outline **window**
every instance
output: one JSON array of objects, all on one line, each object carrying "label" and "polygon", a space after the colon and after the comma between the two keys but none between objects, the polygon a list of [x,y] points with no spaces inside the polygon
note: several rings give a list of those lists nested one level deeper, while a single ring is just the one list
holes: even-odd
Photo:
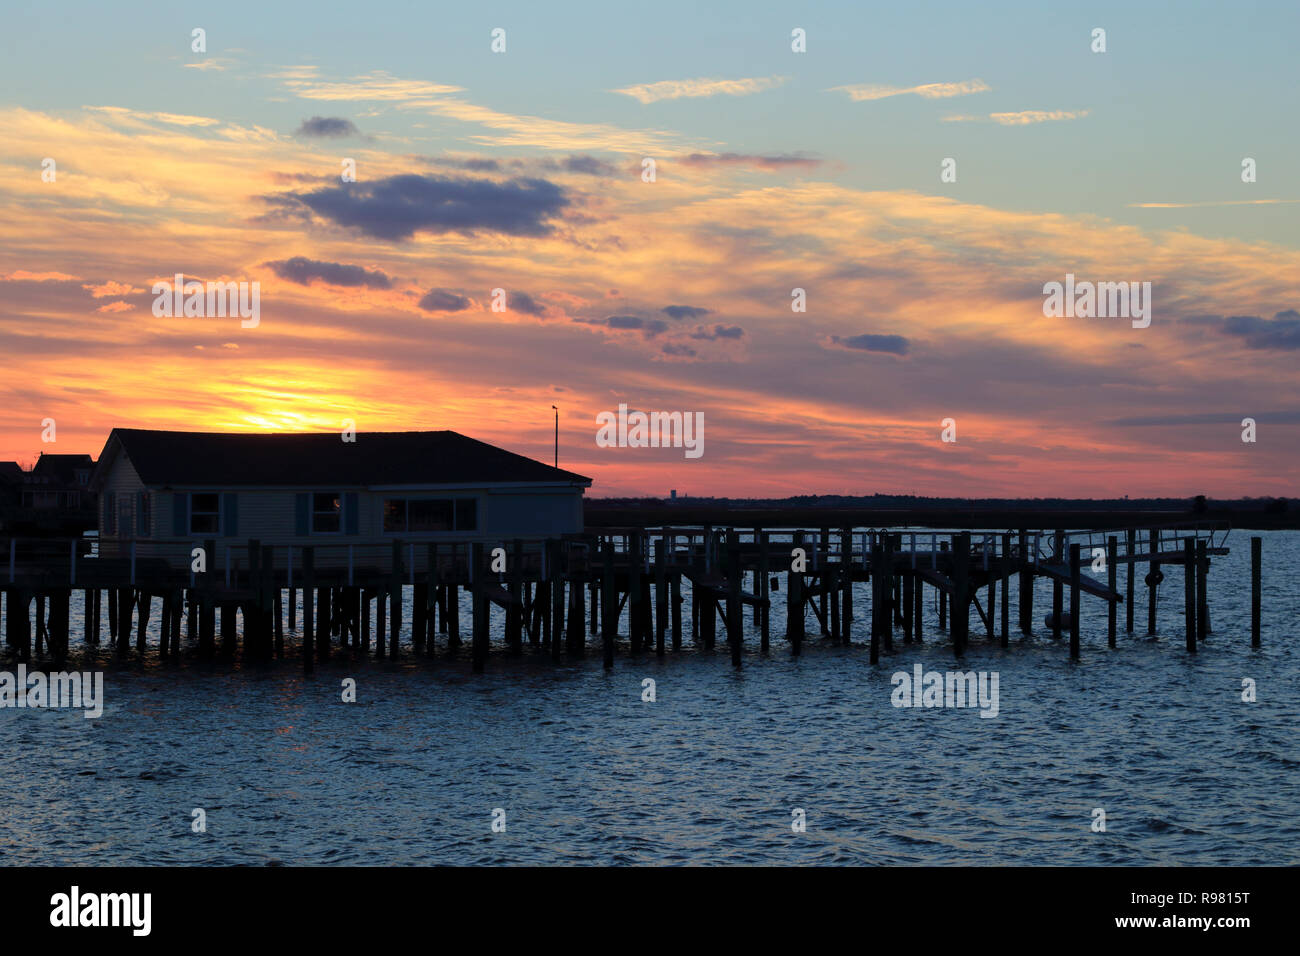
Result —
[{"label": "window", "polygon": [[341,529],[340,525],[341,509],[341,494],[328,493],[314,493],[312,497],[312,533],[339,533]]},{"label": "window", "polygon": [[384,528],[385,533],[429,533],[477,530],[477,498],[437,499],[415,498],[388,498],[383,500]]},{"label": "window", "polygon": [[456,530],[467,531],[477,529],[477,499],[471,498],[456,499],[455,522]]},{"label": "window", "polygon": [[190,534],[218,535],[220,531],[220,496],[216,493],[196,493],[190,495]]},{"label": "window", "polygon": [[454,529],[453,519],[454,511],[453,502],[448,499],[412,499],[407,501],[407,519],[405,531],[413,533],[450,531]]}]

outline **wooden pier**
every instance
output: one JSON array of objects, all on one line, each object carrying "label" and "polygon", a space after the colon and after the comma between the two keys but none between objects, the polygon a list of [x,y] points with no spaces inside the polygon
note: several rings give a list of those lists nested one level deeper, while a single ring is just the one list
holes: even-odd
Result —
[{"label": "wooden pier", "polygon": [[[1137,568],[1146,568],[1147,634],[1155,634],[1159,591],[1166,566],[1184,568],[1186,651],[1193,654],[1211,631],[1207,584],[1212,559],[1228,554],[1226,525],[1207,522],[1100,532],[1018,530],[1002,532],[728,528],[614,528],[544,540],[384,541],[293,547],[247,542],[140,539],[112,557],[92,554],[92,539],[5,539],[9,566],[0,569],[7,652],[20,661],[63,663],[70,654],[72,591],[84,592],[84,645],[93,649],[106,637],[118,654],[180,659],[183,636],[199,658],[267,660],[292,654],[291,634],[306,671],[335,654],[396,658],[402,653],[403,624],[409,614],[412,655],[461,654],[466,639],[475,672],[485,669],[493,643],[490,626],[494,606],[503,622],[496,647],[517,654],[526,642],[560,660],[584,655],[596,634],[605,666],[612,666],[620,645],[633,655],[681,650],[687,627],[695,645],[714,650],[720,627],[734,666],[742,665],[747,612],[763,653],[771,651],[770,611],[783,594],[786,611],[783,638],[790,654],[799,655],[810,628],[836,644],[866,643],[873,664],[900,639],[904,644],[932,639],[922,628],[924,602],[937,601],[939,625],[959,657],[969,645],[972,607],[988,641],[1008,647],[1011,617],[1009,581],[1018,580],[1017,628],[1033,633],[1033,594],[1039,581],[1052,588],[1052,612],[1042,625],[1057,639],[1067,630],[1070,657],[1080,657],[1080,606],[1085,596],[1107,602],[1107,644],[1116,647],[1123,604],[1125,634],[1134,634]],[[1252,538],[1252,646],[1259,647],[1261,538]],[[470,598],[469,635],[461,634],[461,592]],[[146,632],[157,613],[159,639],[151,645]]]}]

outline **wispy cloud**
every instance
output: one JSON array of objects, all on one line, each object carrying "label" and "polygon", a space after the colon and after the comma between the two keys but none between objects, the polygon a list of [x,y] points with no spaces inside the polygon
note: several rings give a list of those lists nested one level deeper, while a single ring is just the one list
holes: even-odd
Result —
[{"label": "wispy cloud", "polygon": [[877,84],[844,85],[830,88],[827,92],[840,91],[847,93],[853,101],[872,101],[902,95],[915,95],[928,99],[938,99],[955,97],[990,91],[990,87],[981,78],[956,82],[944,82],[924,84],[908,87],[899,87]]},{"label": "wispy cloud", "polygon": [[740,96],[749,95],[777,87],[785,83],[786,77],[773,76],[737,79],[703,78],[661,81],[645,84],[638,84],[609,91],[632,97],[644,104],[673,99],[710,97],[719,95]]},{"label": "wispy cloud", "polygon": [[413,105],[429,105],[445,95],[464,91],[458,86],[398,78],[384,71],[374,71],[342,81],[329,81],[321,78],[315,66],[295,66],[270,74],[272,78],[279,79],[297,96],[305,99],[335,101],[380,101]]},{"label": "wispy cloud", "polygon": [[718,154],[693,153],[680,158],[679,162],[686,166],[699,167],[724,166],[748,166],[770,171],[793,168],[813,168],[823,164],[823,159],[795,154],[779,154],[765,155],[733,153],[729,152]]},{"label": "wispy cloud", "polygon": [[1246,205],[1263,205],[1300,203],[1300,199],[1258,199],[1254,200],[1233,200],[1190,202],[1152,202],[1132,203],[1128,204],[1130,208],[1189,208]]},{"label": "wispy cloud", "polygon": [[326,80],[313,65],[288,66],[267,76],[281,81],[290,92],[303,99],[341,101],[371,101],[406,110],[425,110],[434,115],[457,121],[486,127],[492,133],[467,136],[469,140],[496,147],[535,147],[558,150],[600,150],[649,152],[672,148],[678,138],[659,131],[627,130],[609,124],[573,122],[499,112],[452,95],[466,92],[462,87],[400,78],[382,71],[376,71],[343,81]]},{"label": "wispy cloud", "polygon": [[221,122],[214,118],[164,112],[153,112],[132,110],[124,107],[108,106],[86,106],[85,109],[108,114],[117,119],[153,122],[158,122],[185,127],[208,127],[217,125]]},{"label": "wispy cloud", "polygon": [[1044,122],[1080,119],[1090,114],[1089,108],[1075,111],[1061,110],[1030,110],[1015,112],[997,112],[986,115],[951,115],[942,118],[946,122],[978,122],[991,121],[1000,125],[1017,126],[1035,124]]}]

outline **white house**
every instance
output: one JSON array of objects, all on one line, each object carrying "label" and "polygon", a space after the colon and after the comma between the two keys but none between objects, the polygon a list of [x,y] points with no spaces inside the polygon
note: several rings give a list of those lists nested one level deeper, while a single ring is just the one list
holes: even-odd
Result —
[{"label": "white house", "polygon": [[583,530],[583,493],[593,480],[449,431],[357,433],[355,441],[344,441],[340,433],[210,433],[113,429],[99,458],[89,484],[99,495],[100,554],[121,556],[131,547],[141,554],[188,562],[192,544],[213,538],[221,546],[243,546],[250,538],[272,546],[314,547],[320,567],[364,558],[363,552],[380,559],[397,539],[410,543],[527,540],[578,532]]}]

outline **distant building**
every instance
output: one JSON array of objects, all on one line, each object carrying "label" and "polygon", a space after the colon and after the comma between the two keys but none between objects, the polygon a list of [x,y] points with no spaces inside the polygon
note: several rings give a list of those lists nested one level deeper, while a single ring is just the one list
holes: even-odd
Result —
[{"label": "distant building", "polygon": [[38,511],[78,512],[94,504],[89,490],[89,480],[95,464],[94,459],[89,454],[41,454],[31,472],[24,474],[21,501],[21,507]]},{"label": "distant building", "polygon": [[677,496],[677,492],[675,488],[670,491],[670,500],[676,500]]},{"label": "distant building", "polygon": [[[355,442],[345,442],[339,433],[230,434],[113,429],[90,482],[101,498],[99,521],[101,554],[120,553],[124,541],[150,541],[149,553],[188,560],[190,544],[204,539],[225,539],[225,544],[242,544],[252,537],[267,545],[385,544],[392,540],[437,542],[549,537],[583,530],[583,493],[593,480],[449,431],[358,433]],[[317,560],[334,564],[337,557]]]}]

